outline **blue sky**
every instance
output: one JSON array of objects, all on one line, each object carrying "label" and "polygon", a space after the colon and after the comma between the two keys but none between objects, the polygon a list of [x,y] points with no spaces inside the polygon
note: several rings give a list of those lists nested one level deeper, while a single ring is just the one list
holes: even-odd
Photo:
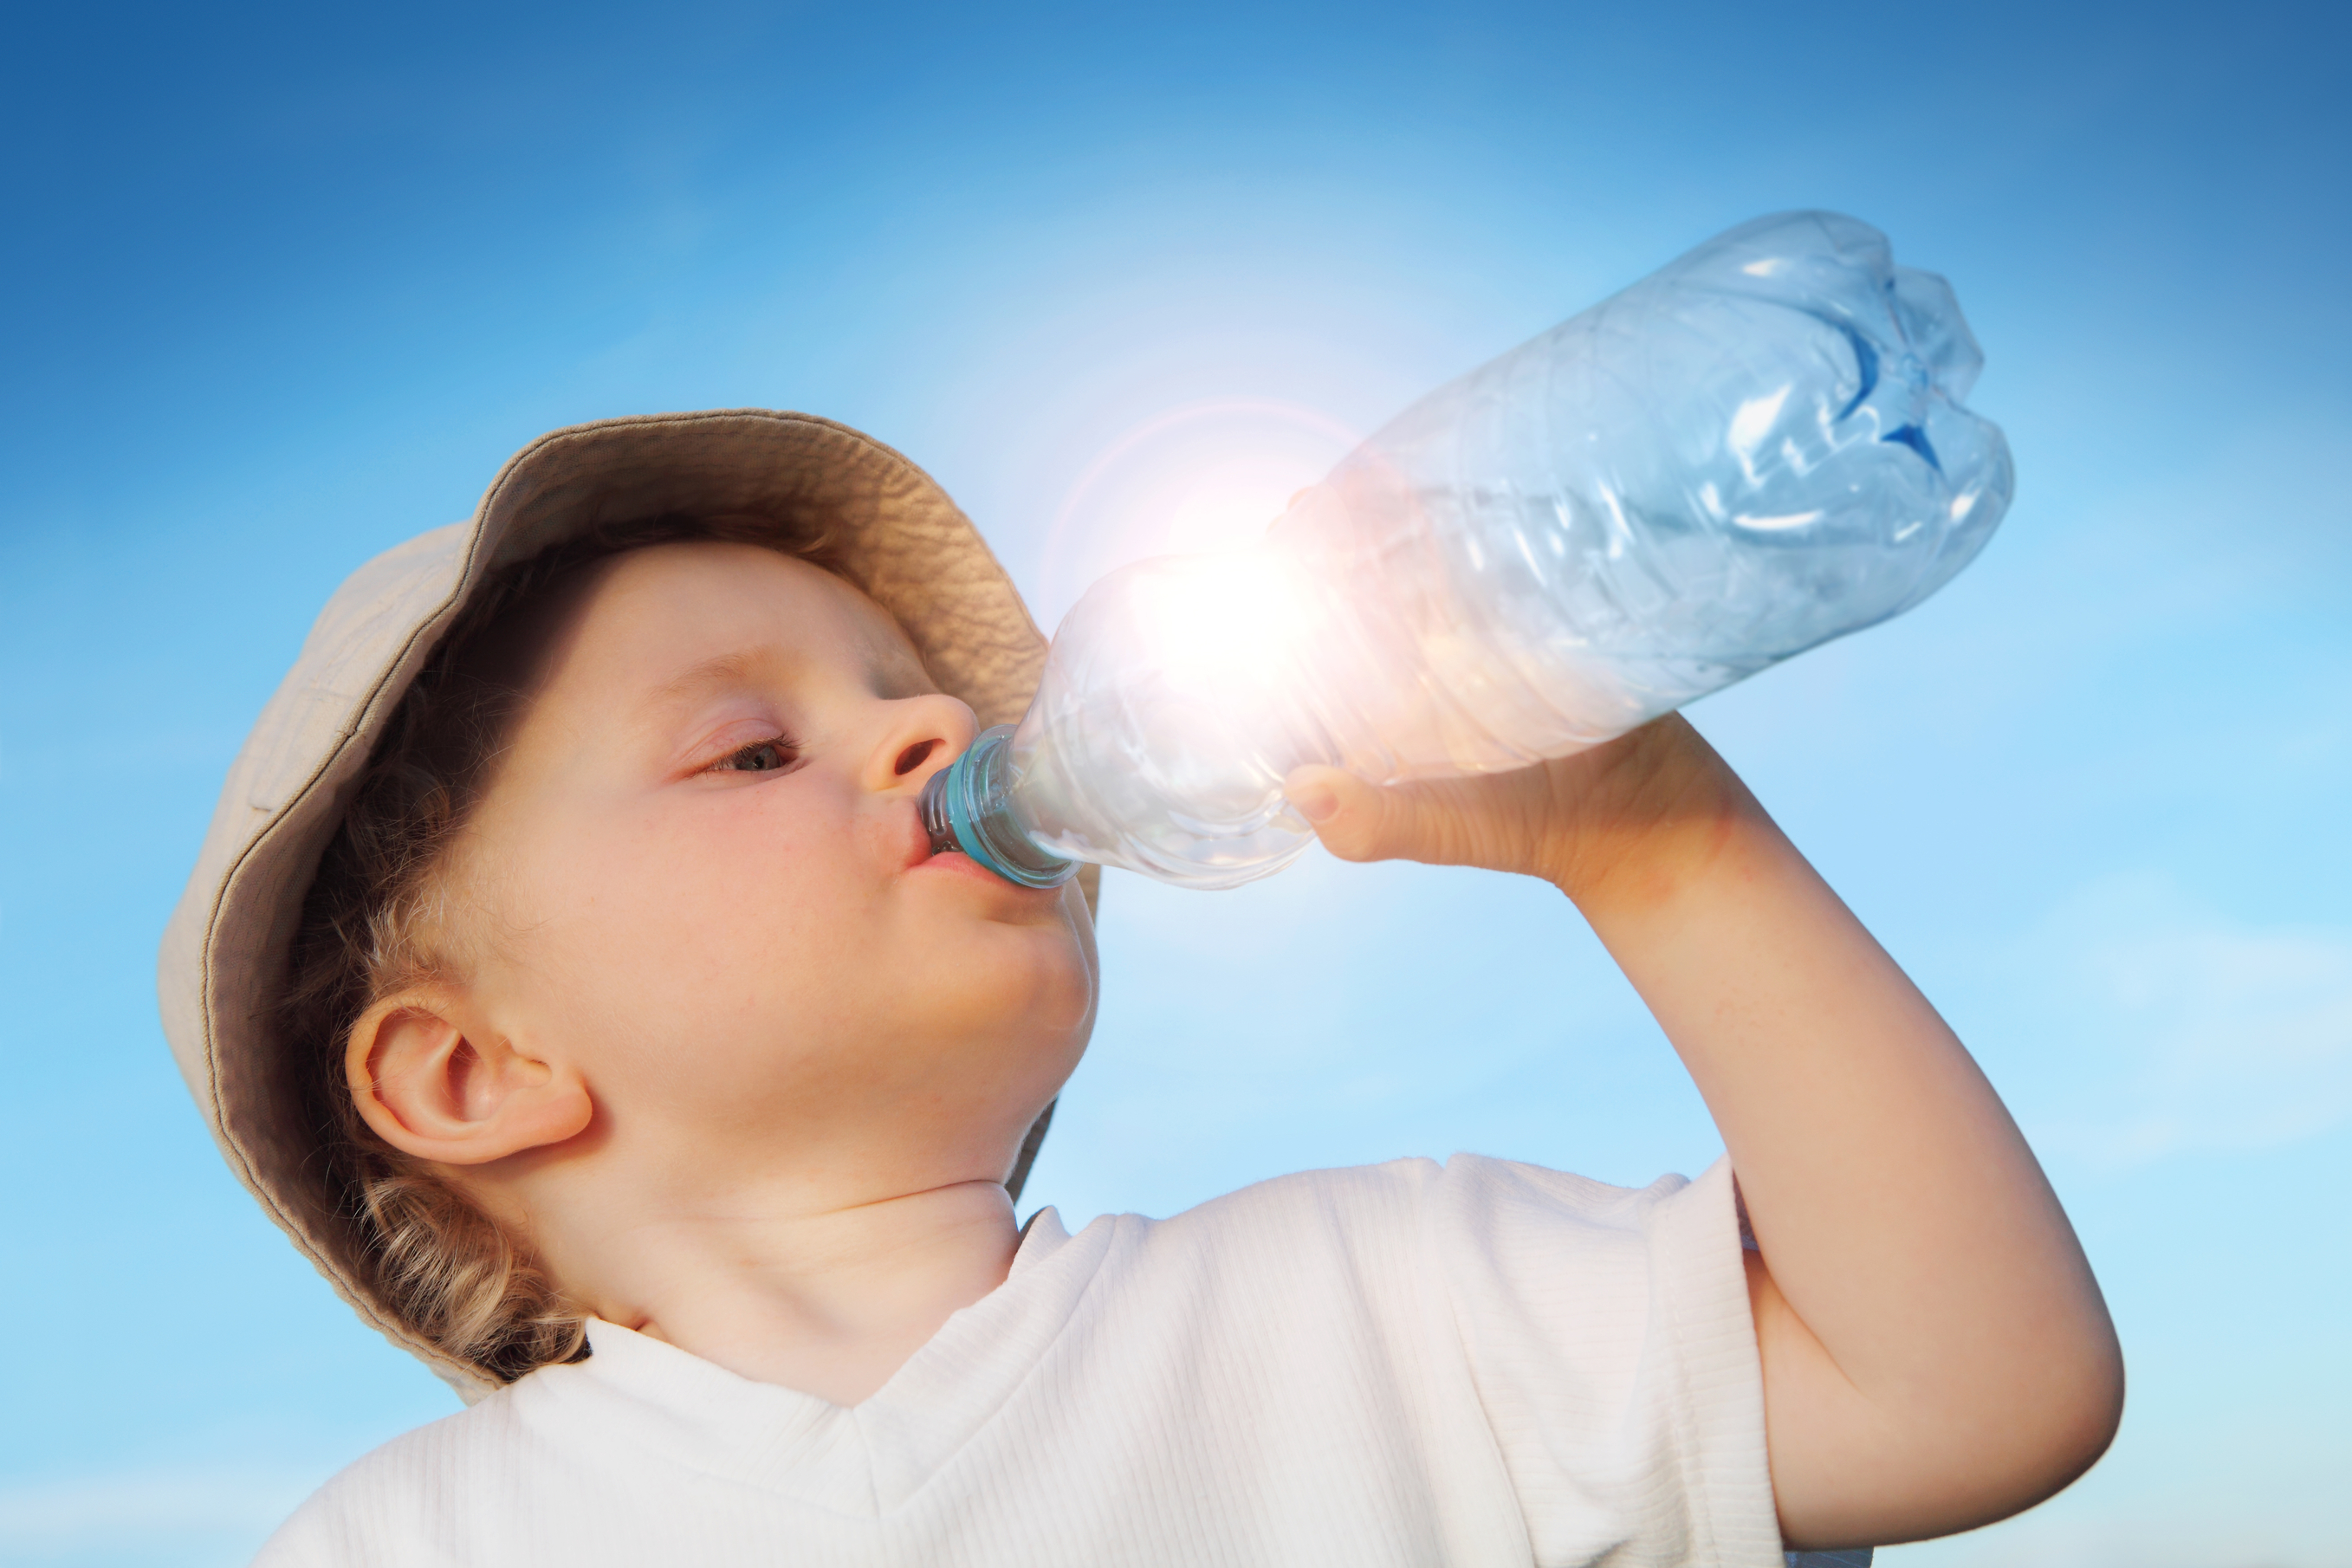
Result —
[{"label": "blue sky", "polygon": [[[1973,402],[2011,435],[2019,500],[1983,558],[1920,611],[1700,703],[1693,714],[1970,1040],[2049,1163],[2113,1300],[2135,1380],[2122,1438],[2098,1471],[2052,1505],[1975,1536],[1886,1553],[1898,1568],[2352,1564],[2343,1300],[2352,1287],[2340,1179],[2352,1142],[2352,556],[2347,24],[2325,6],[1519,7],[1438,5],[412,7],[364,11],[55,8],[14,16],[0,70],[8,243],[0,268],[0,1330],[18,1353],[0,1409],[0,1560],[82,1567],[240,1562],[310,1487],[380,1440],[455,1406],[437,1383],[357,1326],[227,1177],[169,1064],[153,1016],[152,952],[229,758],[333,584],[376,550],[466,512],[505,456],[545,428],[622,412],[746,405],[809,408],[866,428],[925,463],[982,522],[1048,623],[1101,567],[1157,547],[1230,537],[1404,403],[1747,216],[1797,205],[1849,210],[1956,283],[1990,361]],[[1570,910],[1533,883],[1312,858],[1271,882],[1213,896],[1109,879],[1103,1022],[1031,1188],[1074,1220],[1115,1208],[1162,1213],[1280,1170],[1467,1148],[1633,1181],[1706,1164],[1719,1146],[1670,1053]]]}]

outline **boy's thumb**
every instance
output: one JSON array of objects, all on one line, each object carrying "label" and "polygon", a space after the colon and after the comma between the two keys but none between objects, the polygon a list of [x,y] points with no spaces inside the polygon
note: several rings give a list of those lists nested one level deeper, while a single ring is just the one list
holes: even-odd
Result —
[{"label": "boy's thumb", "polygon": [[1309,764],[1291,771],[1285,782],[1285,793],[1291,805],[1309,822],[1327,848],[1344,860],[1361,861],[1391,858],[1402,852],[1412,812],[1412,804],[1401,792],[1375,785],[1340,769]]}]

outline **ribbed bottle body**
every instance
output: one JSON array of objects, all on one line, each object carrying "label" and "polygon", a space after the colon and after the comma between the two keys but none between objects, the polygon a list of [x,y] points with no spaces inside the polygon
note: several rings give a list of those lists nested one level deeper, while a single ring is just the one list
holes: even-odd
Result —
[{"label": "ribbed bottle body", "polygon": [[2001,432],[1963,406],[1982,360],[1943,279],[1895,265],[1884,236],[1850,217],[1804,212],[1758,220],[1720,237],[1604,302],[1426,397],[1375,434],[1244,552],[1139,562],[1091,588],[1058,630],[1039,695],[1012,742],[1010,810],[1051,851],[1201,887],[1230,886],[1279,868],[1311,837],[1280,793],[1290,767],[1320,761],[1381,782],[1515,768],[1593,745],[1789,657],[1916,605],[1973,558],[2005,510],[2014,480]]}]

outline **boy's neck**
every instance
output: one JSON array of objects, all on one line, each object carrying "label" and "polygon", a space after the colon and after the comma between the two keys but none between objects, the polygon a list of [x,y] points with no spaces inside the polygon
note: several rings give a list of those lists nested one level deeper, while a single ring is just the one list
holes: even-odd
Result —
[{"label": "boy's neck", "polygon": [[998,1182],[967,1181],[812,1213],[734,1197],[723,1203],[631,1215],[627,1224],[595,1226],[594,1257],[569,1259],[558,1269],[573,1294],[600,1317],[676,1346],[750,1379],[792,1387],[845,1406],[860,1404],[885,1384],[954,1312],[979,1300],[1005,1281],[1019,1239],[1011,1197]]}]

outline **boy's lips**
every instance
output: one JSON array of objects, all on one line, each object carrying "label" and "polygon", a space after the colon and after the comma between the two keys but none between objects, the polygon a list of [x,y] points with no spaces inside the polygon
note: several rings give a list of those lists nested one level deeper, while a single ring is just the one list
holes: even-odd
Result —
[{"label": "boy's lips", "polygon": [[964,853],[954,849],[933,853],[928,833],[923,829],[917,806],[909,800],[902,821],[908,857],[903,869],[909,872],[924,872],[972,879],[1001,893],[1022,896],[1040,896],[1047,900],[1058,897],[1059,889],[1029,889],[997,875]]},{"label": "boy's lips", "polygon": [[1057,889],[1027,889],[997,875],[961,851],[944,851],[926,858],[915,869],[973,879],[1002,893],[1015,895],[1040,895],[1050,898],[1059,893]]}]

